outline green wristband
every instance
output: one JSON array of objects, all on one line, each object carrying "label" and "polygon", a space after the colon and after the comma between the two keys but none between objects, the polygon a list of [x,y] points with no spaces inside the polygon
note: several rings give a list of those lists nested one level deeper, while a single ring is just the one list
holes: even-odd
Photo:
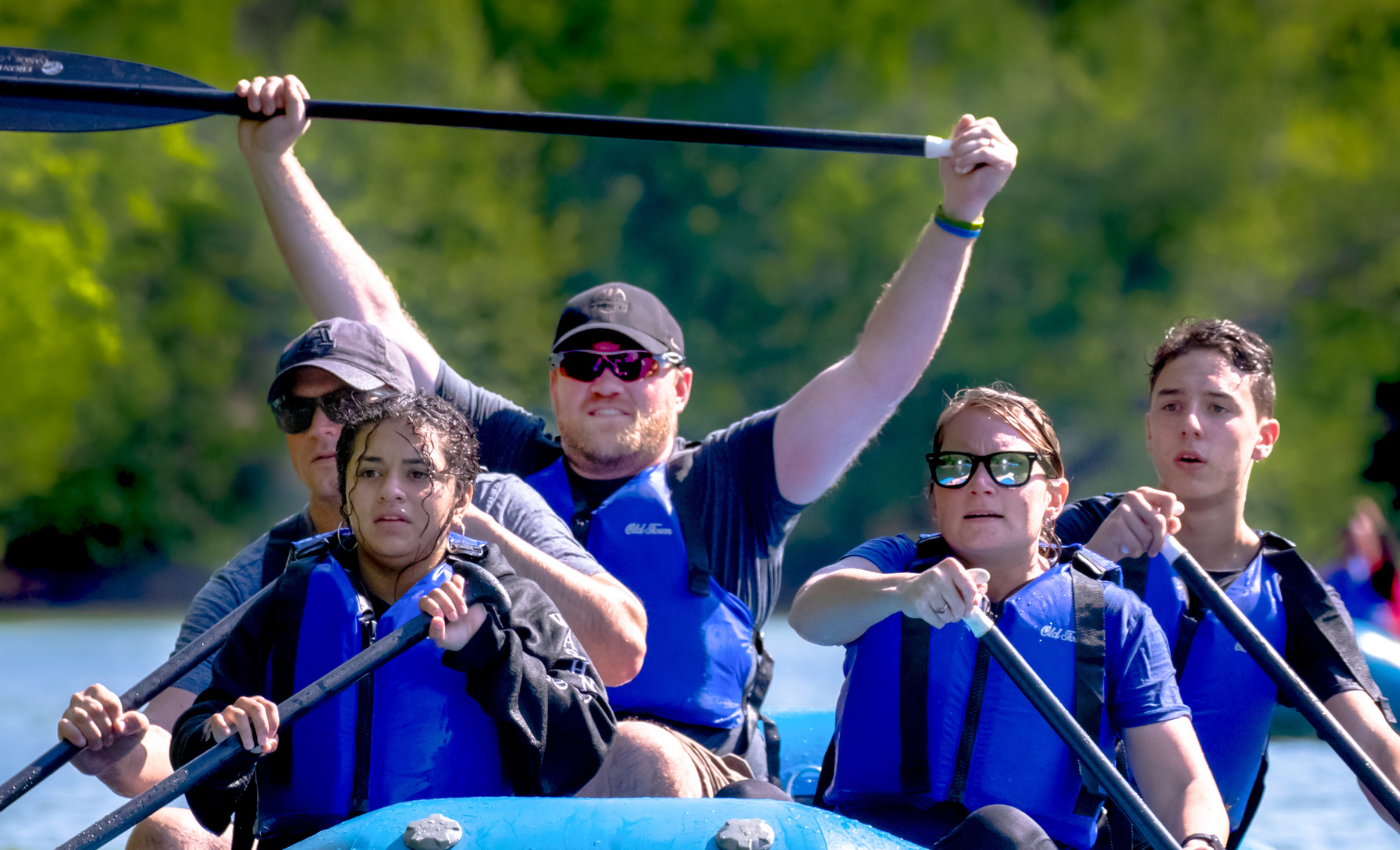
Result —
[{"label": "green wristband", "polygon": [[940,203],[937,209],[935,216],[935,220],[945,223],[962,230],[973,231],[980,231],[983,227],[985,221],[984,217],[980,216],[974,221],[970,222],[958,220],[948,216]]}]

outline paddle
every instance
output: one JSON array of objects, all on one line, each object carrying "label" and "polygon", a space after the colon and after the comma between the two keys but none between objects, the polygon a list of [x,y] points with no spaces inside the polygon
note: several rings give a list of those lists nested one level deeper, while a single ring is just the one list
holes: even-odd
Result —
[{"label": "paddle", "polygon": [[[247,610],[269,591],[270,587],[263,589],[174,655],[158,668],[120,696],[123,710],[139,709],[174,682],[217,651]],[[6,808],[81,752],[82,748],[63,740],[0,786],[0,810]]]},{"label": "paddle", "polygon": [[[242,748],[239,735],[234,734],[177,770],[143,793],[98,821],[60,846],[59,850],[89,850],[99,847],[206,779],[240,755],[254,756]],[[287,725],[427,637],[431,619],[427,614],[421,614],[278,705],[280,727]]]},{"label": "paddle", "polygon": [[[0,47],[0,130],[59,132],[78,132],[127,129],[185,122],[218,113],[265,120],[261,113],[248,113],[244,99],[182,75],[147,65],[79,54]],[[652,119],[544,113],[529,113],[404,105],[311,100],[307,103],[309,117],[644,140],[820,150],[939,158],[950,154],[951,142],[934,136],[899,135]]]},{"label": "paddle", "polygon": [[[57,850],[94,850],[203,781],[237,757],[254,755],[244,750],[236,733],[189,762],[143,793],[101,819],[62,845]],[[432,618],[423,612],[278,705],[279,727],[288,725],[427,637]],[[467,599],[472,603],[482,601],[494,606],[501,616],[507,616],[512,606],[509,593],[495,576],[474,562],[452,561],[455,570],[468,572]]]},{"label": "paddle", "polygon": [[[1048,687],[982,609],[974,608],[962,621],[977,638],[988,646],[991,654],[1008,676],[1080,760],[1084,762],[1110,796],[1122,809],[1155,850],[1180,850],[1180,846],[1156,816]],[[986,584],[985,580],[974,577],[974,584]],[[986,575],[986,570],[970,570],[970,574],[980,572]]]},{"label": "paddle", "polygon": [[1283,692],[1290,697],[1294,705],[1332,747],[1391,816],[1400,822],[1400,792],[1382,773],[1276,650],[1263,636],[1201,566],[1174,538],[1169,536],[1161,551],[1189,589],[1217,616],[1229,632]]}]

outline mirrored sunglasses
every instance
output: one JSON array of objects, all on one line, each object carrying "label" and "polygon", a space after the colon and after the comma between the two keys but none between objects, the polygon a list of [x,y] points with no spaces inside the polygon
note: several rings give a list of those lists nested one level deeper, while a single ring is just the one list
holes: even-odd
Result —
[{"label": "mirrored sunglasses", "polygon": [[613,351],[607,352],[592,350],[574,350],[555,353],[550,357],[550,366],[561,370],[567,377],[584,382],[590,382],[597,379],[605,369],[611,371],[622,381],[631,382],[656,375],[661,371],[662,364],[680,365],[684,358],[672,351],[658,354],[642,350]]},{"label": "mirrored sunglasses", "polygon": [[1020,487],[1027,483],[1033,470],[1033,464],[1041,460],[1035,452],[1006,451],[983,455],[975,455],[957,452],[927,453],[926,458],[935,484],[944,488],[953,489],[965,486],[974,475],[979,464],[984,464],[993,482],[1004,487]]}]

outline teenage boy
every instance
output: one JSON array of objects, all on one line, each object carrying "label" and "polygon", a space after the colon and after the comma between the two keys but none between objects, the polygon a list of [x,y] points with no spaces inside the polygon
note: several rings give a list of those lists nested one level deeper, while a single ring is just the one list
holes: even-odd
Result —
[{"label": "teenage boy", "polygon": [[1231,819],[1231,847],[1241,842],[1263,794],[1269,725],[1278,692],[1271,680],[1181,582],[1160,552],[1166,534],[1174,535],[1299,674],[1341,724],[1392,781],[1400,782],[1400,740],[1389,727],[1390,709],[1372,681],[1343,608],[1335,594],[1279,535],[1254,530],[1245,522],[1244,511],[1251,469],[1269,456],[1280,434],[1280,423],[1273,418],[1275,390],[1271,349],[1259,336],[1227,320],[1202,320],[1173,327],[1157,350],[1150,370],[1147,446],[1158,475],[1159,485],[1080,501],[1061,514],[1056,530],[1064,544],[1082,543],[1099,554],[1122,562],[1125,585],[1144,599],[1167,634],[1182,693]]},{"label": "teenage boy", "polygon": [[[310,496],[306,508],[255,540],[214,575],[192,602],[176,642],[177,652],[281,574],[295,541],[334,530],[343,522],[334,451],[341,429],[336,404],[414,389],[406,355],[371,324],[337,318],[315,324],[287,346],[278,362],[267,400],[280,429],[285,433],[291,463]],[[512,475],[481,473],[462,524],[467,535],[494,544],[517,572],[541,585],[559,607],[588,653],[609,660],[610,666],[594,661],[605,682],[622,683],[635,674],[645,650],[645,615],[635,596],[599,566],[534,490]],[[60,737],[86,749],[73,762],[82,772],[96,775],[116,793],[133,797],[170,774],[168,731],[211,681],[213,659],[207,660],[153,699],[143,712],[124,712],[116,695],[99,683],[74,695],[58,726]],[[189,848],[227,849],[229,840],[204,832],[183,808],[164,808],[136,827],[128,842],[130,850]]]}]

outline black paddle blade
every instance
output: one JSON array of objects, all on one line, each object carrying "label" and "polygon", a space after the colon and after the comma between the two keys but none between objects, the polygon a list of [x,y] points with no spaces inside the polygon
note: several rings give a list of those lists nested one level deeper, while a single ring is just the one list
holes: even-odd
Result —
[{"label": "black paddle blade", "polygon": [[72,100],[36,96],[36,89],[50,83],[56,94],[73,84],[94,83],[115,84],[138,90],[150,86],[217,90],[197,80],[148,65],[80,54],[22,48],[0,47],[0,130],[48,132],[82,132],[131,129],[177,123],[201,118],[214,113],[157,106]]}]

